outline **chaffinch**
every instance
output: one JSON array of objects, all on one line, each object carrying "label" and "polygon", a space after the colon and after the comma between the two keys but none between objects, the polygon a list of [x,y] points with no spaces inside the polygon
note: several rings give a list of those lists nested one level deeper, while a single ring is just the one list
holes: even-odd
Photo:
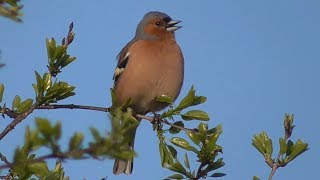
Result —
[{"label": "chaffinch", "polygon": [[[174,100],[178,97],[183,83],[184,75],[184,59],[180,48],[175,39],[174,31],[178,30],[182,26],[175,26],[182,21],[171,19],[167,14],[160,12],[150,12],[145,15],[138,25],[136,31],[134,38],[121,50],[117,57],[118,62],[113,76],[114,82],[114,92],[117,98],[117,106],[123,105],[130,97],[132,101],[131,107],[135,114],[146,114],[149,112],[155,112],[163,109],[169,105],[156,101],[156,97],[163,95],[169,96]],[[126,160],[116,159],[114,164],[113,173],[118,174],[124,173],[128,175],[132,173],[133,165],[133,159],[128,161]],[[132,133],[129,145],[133,150],[136,128]]]}]

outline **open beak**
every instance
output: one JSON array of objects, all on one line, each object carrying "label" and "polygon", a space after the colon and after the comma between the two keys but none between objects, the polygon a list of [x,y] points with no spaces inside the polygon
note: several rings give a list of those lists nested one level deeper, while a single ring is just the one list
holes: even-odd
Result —
[{"label": "open beak", "polygon": [[181,22],[183,21],[175,20],[170,20],[172,21],[168,22],[166,27],[167,31],[172,32],[173,32],[181,28],[183,26],[174,26]]}]

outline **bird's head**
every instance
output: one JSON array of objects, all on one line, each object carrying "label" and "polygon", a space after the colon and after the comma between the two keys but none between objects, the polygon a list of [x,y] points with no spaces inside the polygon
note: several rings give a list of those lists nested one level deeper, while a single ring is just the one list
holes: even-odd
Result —
[{"label": "bird's head", "polygon": [[150,12],[144,15],[143,19],[140,22],[137,28],[136,33],[136,38],[154,38],[158,39],[171,37],[174,38],[174,31],[175,31],[181,28],[183,26],[176,26],[177,24],[181,22],[182,21],[176,20],[172,20],[172,18],[166,14],[161,12],[159,12],[153,11],[155,12]]}]

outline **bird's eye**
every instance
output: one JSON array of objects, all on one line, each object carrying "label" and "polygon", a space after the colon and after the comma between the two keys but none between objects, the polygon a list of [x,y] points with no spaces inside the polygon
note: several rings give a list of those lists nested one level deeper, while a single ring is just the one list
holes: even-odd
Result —
[{"label": "bird's eye", "polygon": [[160,21],[156,21],[155,24],[157,26],[161,26],[161,22]]}]

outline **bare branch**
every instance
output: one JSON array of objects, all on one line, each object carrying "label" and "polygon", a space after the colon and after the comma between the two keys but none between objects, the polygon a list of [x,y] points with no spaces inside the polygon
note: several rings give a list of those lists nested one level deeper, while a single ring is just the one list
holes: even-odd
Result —
[{"label": "bare branch", "polygon": [[[72,157],[70,158],[70,157],[72,154],[89,153],[91,152],[91,148],[84,148],[86,149],[81,149],[72,151],[68,151],[63,153],[55,153],[57,154],[52,153],[47,155],[41,156],[37,158],[32,159],[26,162],[27,163],[33,163],[42,162],[48,159],[56,159],[54,158],[62,159],[62,160],[67,158],[71,159],[72,159]],[[3,165],[0,165],[0,169],[10,168],[15,165],[13,164],[7,164],[7,163]]]},{"label": "bare branch", "polygon": [[[55,109],[78,109],[89,110],[105,112],[110,112],[110,108],[101,107],[91,106],[80,105],[70,104],[61,105],[57,104],[53,104],[49,105],[42,105],[36,108],[37,109],[48,109],[46,110]],[[166,124],[168,125],[184,131],[197,131],[194,129],[185,128],[169,122],[165,119],[156,119],[158,118],[143,115],[137,114],[136,116],[139,118],[150,121],[152,123],[154,123],[158,121],[161,123]]]},{"label": "bare branch", "polygon": [[[281,154],[279,151],[277,158],[277,160],[276,158],[273,164],[266,163],[272,168],[270,174],[268,178],[268,180],[272,180],[272,178],[276,171],[280,166],[278,162],[279,162],[281,155]],[[292,130],[291,128],[290,135],[288,135],[288,131],[286,127],[285,128],[285,133],[284,138],[285,142],[288,140],[291,135],[292,131]]]},{"label": "bare branch", "polygon": [[4,136],[8,134],[10,131],[14,129],[17,124],[18,124],[30,114],[36,109],[37,105],[37,103],[34,104],[25,112],[21,114],[20,114],[16,117],[15,118],[1,133],[0,136],[0,140],[2,140]]},{"label": "bare branch", "polygon": [[45,109],[49,110],[52,109],[80,109],[89,110],[105,112],[109,112],[110,110],[110,108],[99,107],[91,106],[78,105],[72,104],[58,105],[60,104],[52,104],[50,105],[42,105],[36,108],[37,109]]},{"label": "bare branch", "polygon": [[1,162],[2,160],[5,164],[10,165],[12,164],[7,160],[7,158],[1,153],[0,152],[0,156]]},{"label": "bare branch", "polygon": [[196,130],[194,129],[185,128],[169,122],[165,119],[156,119],[158,118],[143,115],[137,114],[136,116],[139,118],[147,120],[151,122],[152,123],[154,123],[158,121],[161,123],[166,124],[168,125],[184,131],[192,131],[196,132]]}]

